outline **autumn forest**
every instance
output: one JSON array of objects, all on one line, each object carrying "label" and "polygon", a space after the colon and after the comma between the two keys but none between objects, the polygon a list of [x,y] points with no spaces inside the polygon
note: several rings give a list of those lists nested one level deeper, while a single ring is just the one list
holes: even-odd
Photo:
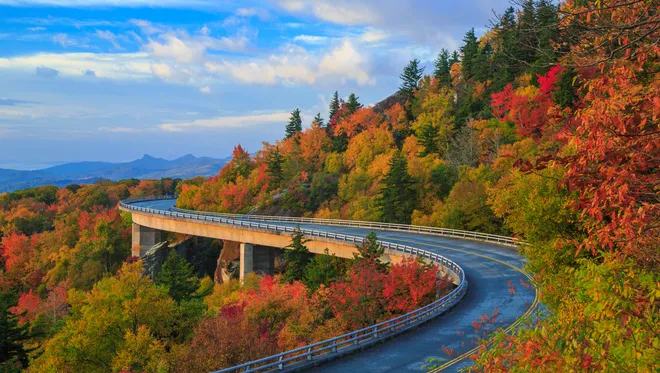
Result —
[{"label": "autumn forest", "polygon": [[[513,333],[495,333],[482,340],[466,369],[475,372],[656,372],[660,361],[660,6],[657,1],[519,0],[496,15],[481,37],[467,29],[459,50],[440,50],[432,67],[413,59],[401,70],[399,91],[374,106],[361,104],[358,92],[335,92],[326,113],[319,113],[311,123],[303,123],[300,109],[293,110],[281,140],[251,150],[236,144],[231,161],[214,178],[102,181],[89,185],[32,188],[0,195],[0,367],[2,372],[197,372],[217,370],[315,342],[398,316],[428,304],[453,288],[434,265],[412,259],[398,264],[383,263],[377,233],[368,236],[353,259],[309,254],[303,234],[294,234],[278,274],[214,283],[215,264],[223,245],[210,239],[197,239],[198,252],[192,262],[171,250],[157,275],[147,274],[141,259],[131,257],[131,215],[116,206],[128,197],[178,195],[178,208],[208,211],[374,221],[460,229],[517,237],[544,309]],[[186,239],[171,233],[170,243]]]}]

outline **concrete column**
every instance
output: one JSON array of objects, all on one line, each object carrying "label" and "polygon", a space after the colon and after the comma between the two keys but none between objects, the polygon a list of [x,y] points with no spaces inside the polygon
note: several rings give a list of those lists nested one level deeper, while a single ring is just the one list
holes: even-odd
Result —
[{"label": "concrete column", "polygon": [[143,226],[133,223],[132,228],[132,255],[135,256],[142,257],[146,251],[154,245],[163,241],[163,236],[162,231],[155,229]]},{"label": "concrete column", "polygon": [[255,247],[254,252],[253,267],[254,271],[260,274],[265,275],[274,275],[274,248],[267,246],[263,246],[259,245]]},{"label": "concrete column", "polygon": [[247,243],[240,243],[240,266],[239,275],[241,280],[243,280],[245,276],[249,273],[254,271],[254,245]]}]

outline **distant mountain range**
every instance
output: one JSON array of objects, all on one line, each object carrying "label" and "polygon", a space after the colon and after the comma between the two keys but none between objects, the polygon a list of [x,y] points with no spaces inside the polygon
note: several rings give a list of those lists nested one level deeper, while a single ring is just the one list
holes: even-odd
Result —
[{"label": "distant mountain range", "polygon": [[183,179],[198,176],[214,176],[230,158],[222,159],[217,159],[206,157],[196,157],[189,154],[173,160],[167,160],[150,156],[145,154],[141,159],[123,163],[95,162],[84,162],[68,163],[38,170],[27,170],[0,169],[0,193],[45,185],[54,185],[62,187],[71,184],[85,184],[92,183],[101,178],[116,180],[133,178],[142,179],[179,178]]}]

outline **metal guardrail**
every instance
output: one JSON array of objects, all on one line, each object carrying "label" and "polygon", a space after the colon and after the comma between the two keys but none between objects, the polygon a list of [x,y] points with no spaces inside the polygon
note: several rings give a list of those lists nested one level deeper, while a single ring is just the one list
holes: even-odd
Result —
[{"label": "metal guardrail", "polygon": [[246,220],[287,222],[315,224],[336,226],[368,228],[372,229],[408,232],[433,235],[454,238],[466,239],[479,241],[514,247],[519,246],[522,242],[511,237],[468,231],[433,227],[399,224],[349,220],[290,217],[285,217],[261,215],[251,215],[203,212],[181,209],[175,207],[171,210],[186,213],[195,213],[207,216],[214,216]]},{"label": "metal guardrail", "polygon": [[[433,235],[451,238],[465,239],[498,244],[513,247],[518,247],[525,242],[515,238],[504,236],[470,231],[424,226],[375,222],[352,220],[308,218],[278,216],[235,214],[208,212],[180,209],[175,207],[171,210],[184,213],[247,220],[289,222],[296,223],[303,223],[336,226],[368,228],[380,230],[399,231]],[[132,202],[153,200],[176,199],[176,196],[170,195],[168,196],[163,196],[127,199],[123,201],[128,203]]]},{"label": "metal guardrail", "polygon": [[[463,269],[454,262],[438,254],[406,245],[379,241],[380,245],[387,249],[424,258],[432,261],[443,268],[445,273],[449,275],[457,286],[448,294],[430,304],[398,317],[319,342],[218,371],[213,373],[289,371],[315,364],[372,344],[402,333],[442,314],[457,304],[467,292],[468,284]],[[120,208],[127,211],[133,211],[183,220],[190,220],[214,224],[223,224],[260,230],[268,232],[296,232],[297,228],[272,224],[267,224],[246,220],[242,214],[238,220],[221,214],[161,210],[137,206],[130,204],[135,202],[174,198],[170,196],[158,197],[132,198],[120,202]],[[307,237],[320,237],[341,243],[350,242],[358,245],[364,238],[354,236],[307,229],[299,229]],[[308,221],[299,221],[320,224],[329,219],[305,219]],[[414,233],[418,230],[406,230]]]}]

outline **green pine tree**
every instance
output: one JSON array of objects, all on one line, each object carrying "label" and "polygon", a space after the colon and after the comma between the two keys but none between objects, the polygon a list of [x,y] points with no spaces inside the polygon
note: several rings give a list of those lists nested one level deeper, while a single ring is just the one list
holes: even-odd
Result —
[{"label": "green pine tree", "polygon": [[286,127],[286,137],[287,139],[301,132],[302,130],[302,120],[300,115],[300,111],[297,107],[291,114],[289,121]]},{"label": "green pine tree", "polygon": [[278,148],[275,148],[269,152],[266,157],[267,171],[270,178],[269,189],[272,190],[279,188],[283,179],[283,165],[285,160]]},{"label": "green pine tree", "polygon": [[0,293],[0,372],[19,372],[21,367],[27,367],[28,356],[23,344],[29,337],[27,329],[27,324],[20,325],[17,317],[11,313],[10,308],[16,305],[16,301],[13,295],[6,293]]},{"label": "green pine tree", "polygon": [[346,261],[333,255],[330,255],[328,249],[326,249],[324,254],[314,256],[307,266],[304,273],[304,282],[308,289],[315,291],[322,285],[328,286],[333,282],[341,278],[346,273]]},{"label": "green pine tree", "polygon": [[459,52],[457,51],[453,51],[450,60],[450,66],[461,61]]},{"label": "green pine tree", "polygon": [[431,169],[431,184],[436,196],[443,201],[448,196],[453,187],[458,181],[459,176],[457,169],[445,163],[441,163]]},{"label": "green pine tree", "polygon": [[383,181],[385,185],[376,201],[381,213],[381,220],[384,222],[406,224],[411,223],[411,217],[417,203],[417,194],[415,188],[413,187],[414,181],[413,177],[408,173],[407,162],[399,150],[389,162],[390,168]]},{"label": "green pine tree", "polygon": [[161,271],[157,276],[156,283],[164,286],[168,288],[168,292],[175,301],[179,302],[193,298],[193,294],[197,291],[200,285],[200,280],[195,276],[193,267],[186,259],[182,257],[174,250],[172,250],[163,265]]},{"label": "green pine tree", "polygon": [[332,137],[332,144],[331,148],[333,152],[340,153],[342,153],[346,151],[348,147],[348,137],[342,130],[340,133],[336,134]]},{"label": "green pine tree", "polygon": [[478,41],[475,34],[474,28],[471,28],[466,34],[463,39],[464,45],[461,49],[463,57],[461,62],[462,66],[462,74],[466,81],[467,80],[472,79],[477,71],[478,67],[477,59],[479,51]]},{"label": "green pine tree", "polygon": [[412,101],[414,95],[414,91],[417,89],[419,80],[421,79],[423,75],[424,67],[420,67],[420,61],[416,59],[412,59],[404,69],[400,76],[401,84],[399,88],[399,92],[403,94],[408,101]]},{"label": "green pine tree", "polygon": [[381,259],[384,254],[385,250],[384,248],[378,241],[376,233],[370,232],[365,238],[361,244],[357,246],[358,252],[354,254],[354,260],[356,263],[362,261],[366,261],[374,264],[382,270],[386,270],[389,266],[388,263],[384,263]]},{"label": "green pine tree", "polygon": [[517,23],[517,47],[514,54],[523,66],[528,66],[534,63],[536,57],[535,44],[536,35],[535,37],[536,21],[535,0],[522,0]]},{"label": "green pine tree", "polygon": [[515,11],[513,7],[509,7],[501,17],[495,27],[501,47],[493,56],[493,82],[491,88],[492,92],[499,92],[520,73],[520,61],[515,57],[516,52],[519,48],[517,35],[516,24]]},{"label": "green pine tree", "polygon": [[336,90],[330,102],[329,107],[329,122],[333,119],[340,108],[340,103],[338,93]]},{"label": "green pine tree", "polygon": [[451,69],[450,60],[450,55],[448,50],[443,47],[441,51],[438,55],[434,63],[435,68],[434,71],[434,76],[438,81],[441,86],[451,86],[450,67]]},{"label": "green pine tree", "polygon": [[312,127],[316,127],[321,128],[324,126],[324,121],[320,113],[317,113],[312,122]]},{"label": "green pine tree", "polygon": [[286,250],[284,256],[287,264],[283,279],[288,282],[297,281],[302,281],[305,275],[305,271],[307,266],[313,258],[313,253],[312,255],[304,244],[309,241],[304,239],[304,234],[297,228],[291,241],[291,244],[287,246],[288,250]]},{"label": "green pine tree", "polygon": [[475,69],[474,76],[475,80],[481,82],[485,82],[491,79],[492,75],[492,63],[491,59],[493,52],[492,48],[490,43],[486,43],[482,48],[479,48],[475,63]]},{"label": "green pine tree", "polygon": [[353,93],[351,93],[348,98],[348,99],[345,104],[345,106],[347,110],[347,115],[350,115],[354,113],[360,108],[363,106],[358,100],[359,98]]},{"label": "green pine tree", "polygon": [[423,147],[423,149],[420,153],[419,156],[423,157],[432,154],[438,154],[440,149],[439,148],[439,133],[438,128],[429,123],[427,123],[419,127],[416,134],[418,139],[417,143]]},{"label": "green pine tree", "polygon": [[556,63],[557,58],[553,44],[557,39],[559,34],[558,25],[558,7],[548,0],[540,0],[536,3],[535,14],[535,32],[536,46],[534,67],[533,72],[533,76],[545,74],[551,66]]}]

